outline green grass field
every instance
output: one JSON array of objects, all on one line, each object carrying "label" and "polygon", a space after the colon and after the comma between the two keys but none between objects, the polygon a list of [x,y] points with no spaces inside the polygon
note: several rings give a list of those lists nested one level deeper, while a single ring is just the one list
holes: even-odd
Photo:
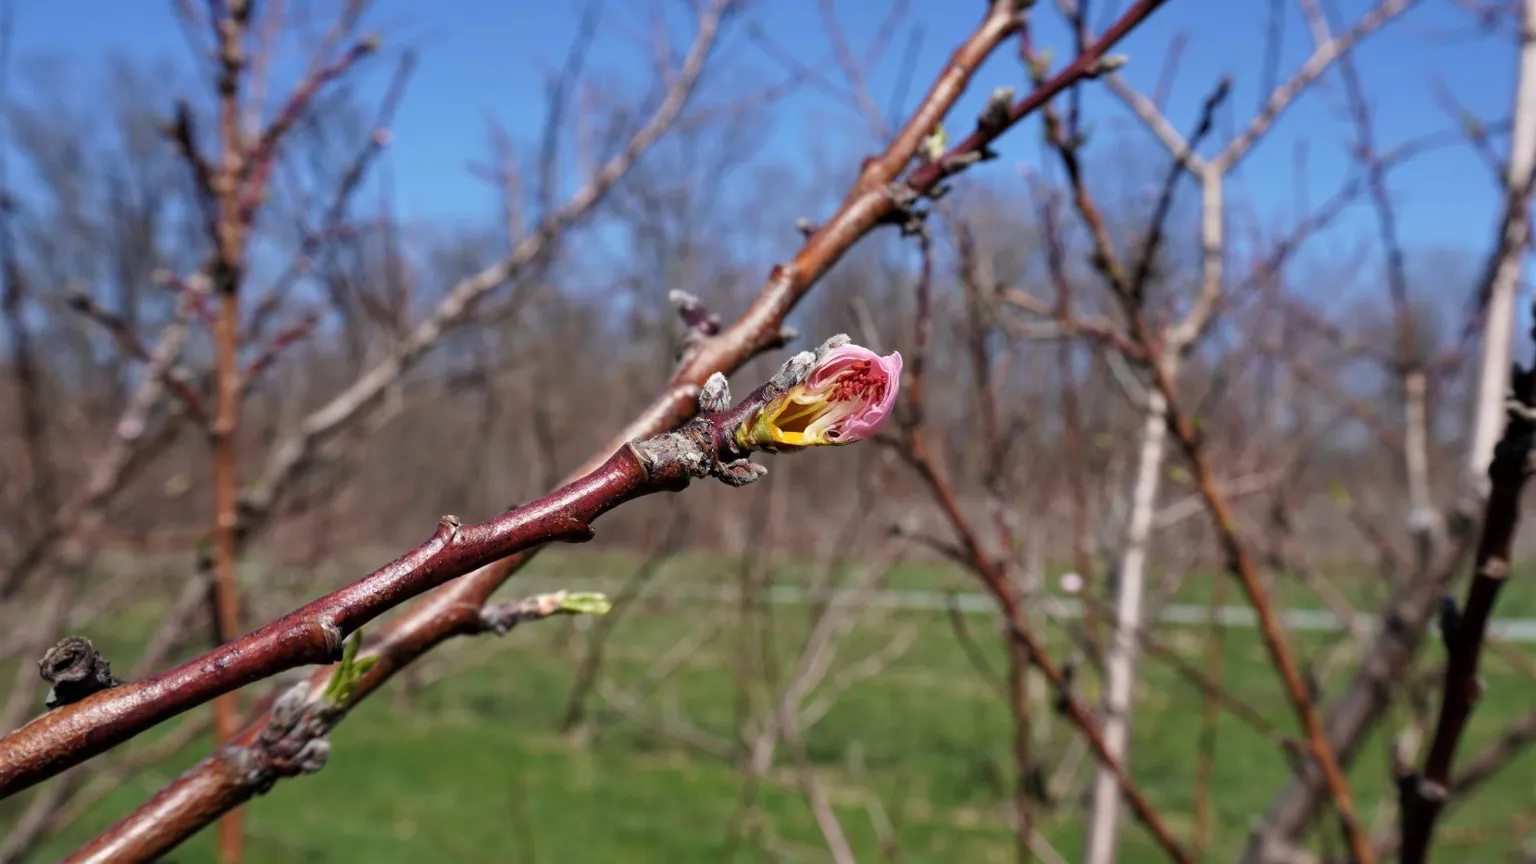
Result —
[{"label": "green grass field", "polygon": [[[388,689],[361,707],[334,734],[331,762],[320,774],[284,782],[248,807],[249,859],[254,862],[680,862],[829,860],[785,755],[759,794],[766,830],[732,847],[726,837],[746,782],[740,769],[687,746],[593,697],[591,735],[580,744],[558,732],[582,634],[563,618],[460,644],[439,660],[441,676],[407,701]],[[876,677],[852,684],[805,737],[809,755],[862,861],[882,860],[869,809],[876,802],[898,829],[901,860],[909,862],[1010,862],[1008,716],[994,689],[962,650],[944,613],[869,612],[843,641],[828,682],[904,633],[914,640],[902,657]],[[1199,694],[1162,663],[1146,659],[1138,692],[1132,774],[1177,833],[1189,834],[1200,706]],[[720,740],[739,741],[737,671],[744,652],[761,657],[763,641],[731,619],[645,700],[647,715],[684,719]],[[1288,773],[1274,745],[1230,715],[1223,715],[1214,803],[1218,827],[1207,860],[1231,860]],[[1536,813],[1535,759],[1527,754],[1445,822],[1443,838],[1457,849],[1441,861],[1510,861]],[[611,642],[605,677],[621,688],[633,687],[662,655],[711,616],[706,605],[641,605],[628,609]],[[1296,726],[1254,631],[1226,630],[1225,687],[1289,734]],[[208,750],[202,741],[125,783],[31,860],[49,861],[114,820]],[[1536,685],[1496,656],[1486,662],[1487,695],[1475,716],[1463,754],[1478,750],[1509,721],[1536,710]],[[1351,777],[1366,820],[1385,819],[1390,785],[1386,738],[1368,744]],[[546,556],[528,583],[580,586],[582,578],[622,578],[630,564],[560,551]],[[1081,808],[1076,796],[1040,812],[1040,831],[1068,861],[1078,860],[1082,846]],[[809,609],[775,607],[771,643],[784,675],[806,633]],[[159,608],[146,603],[115,616],[116,633],[87,633],[110,650],[123,651],[154,620]],[[1072,728],[1059,720],[1042,728],[1035,750],[1053,766],[1070,747]],[[658,580],[733,578],[716,563],[686,558],[670,565]],[[1121,861],[1163,861],[1140,828],[1127,817]],[[1158,638],[1198,665],[1203,652],[1202,631],[1169,627]],[[893,576],[899,587],[962,587],[951,576],[916,567]],[[985,616],[970,616],[970,629],[995,669],[1001,669],[994,628]],[[212,861],[209,831],[170,856],[176,862]],[[1292,645],[1310,651],[1325,637],[1298,633]],[[0,802],[0,831],[15,814],[20,802]],[[1064,656],[1064,636],[1053,626],[1053,645]],[[1072,794],[1081,795],[1088,773],[1084,766]]]}]

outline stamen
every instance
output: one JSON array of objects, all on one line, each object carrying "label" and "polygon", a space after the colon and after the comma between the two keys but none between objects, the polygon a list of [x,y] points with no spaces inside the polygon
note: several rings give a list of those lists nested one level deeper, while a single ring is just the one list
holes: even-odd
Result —
[{"label": "stamen", "polygon": [[829,397],[829,401],[849,401],[863,397],[872,402],[879,402],[884,396],[889,383],[885,376],[873,374],[872,364],[866,360],[858,360],[850,364],[849,368],[840,375]]}]

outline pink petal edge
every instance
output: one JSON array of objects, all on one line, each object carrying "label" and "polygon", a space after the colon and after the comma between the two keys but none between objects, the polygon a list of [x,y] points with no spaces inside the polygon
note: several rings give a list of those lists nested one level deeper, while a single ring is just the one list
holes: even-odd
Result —
[{"label": "pink petal edge", "polygon": [[885,376],[887,384],[883,397],[879,402],[868,404],[861,410],[837,424],[837,441],[844,443],[852,443],[869,437],[883,422],[893,409],[899,390],[904,361],[898,351],[883,357],[861,346],[849,345],[830,352],[817,369],[818,374],[825,372],[827,376],[832,376],[853,362],[862,360],[871,361],[881,374]]}]

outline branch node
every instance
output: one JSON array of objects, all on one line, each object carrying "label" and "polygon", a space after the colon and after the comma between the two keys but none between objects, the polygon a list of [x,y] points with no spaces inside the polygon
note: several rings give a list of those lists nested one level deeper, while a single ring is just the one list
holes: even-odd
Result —
[{"label": "branch node", "polygon": [[340,627],[334,621],[327,619],[319,622],[319,628],[324,638],[327,657],[339,657],[344,647],[345,637]]},{"label": "branch node", "polygon": [[710,475],[710,458],[704,447],[688,432],[694,427],[690,426],[681,431],[668,433],[648,439],[633,441],[627,445],[648,472],[654,475],[670,469],[681,469],[684,485],[689,477],[703,478]]},{"label": "branch node", "polygon": [[558,536],[553,538],[563,542],[574,543],[586,543],[595,537],[595,531],[589,523],[575,516],[567,515],[559,520]]},{"label": "branch node", "polygon": [[455,515],[450,514],[440,517],[438,535],[446,545],[456,541],[459,537],[462,526],[462,520]]},{"label": "branch node", "polygon": [[221,754],[244,785],[255,795],[264,795],[280,778],[319,772],[326,764],[330,754],[329,731],[341,714],[337,706],[326,701],[324,693],[317,699],[308,680],[301,680],[288,688],[275,700],[262,729],[250,743],[225,747]]},{"label": "branch node", "polygon": [[892,202],[896,209],[904,214],[912,209],[921,196],[912,186],[904,182],[897,181],[886,184],[885,193]]},{"label": "branch node", "polygon": [[[921,196],[913,187],[904,182],[893,182],[886,185],[885,192],[893,204],[894,209],[887,221],[898,226],[902,236],[911,236],[920,234],[924,229],[926,212],[917,208],[916,204]],[[930,194],[935,200],[943,195],[943,187],[937,185]],[[959,159],[952,159],[948,164],[956,164]],[[964,154],[963,159],[972,154]]]},{"label": "branch node", "polygon": [[1479,575],[1485,578],[1495,580],[1502,580],[1508,578],[1510,571],[1510,566],[1508,560],[1502,557],[1490,557],[1479,570]]}]

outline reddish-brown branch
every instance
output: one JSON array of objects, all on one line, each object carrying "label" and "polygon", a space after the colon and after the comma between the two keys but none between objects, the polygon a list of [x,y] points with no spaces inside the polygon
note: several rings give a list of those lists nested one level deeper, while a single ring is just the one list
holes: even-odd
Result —
[{"label": "reddish-brown branch", "polygon": [[[119,740],[185,708],[189,692],[206,697],[210,688],[229,688],[295,666],[337,660],[345,638],[379,613],[479,566],[551,542],[583,542],[593,536],[591,524],[608,510],[641,496],[685,488],[693,478],[715,476],[739,486],[744,452],[733,433],[752,413],[791,384],[788,364],[774,379],[734,407],[697,417],[682,430],[625,445],[594,472],[498,519],[475,526],[461,526],[455,517],[444,517],[433,537],[410,553],[356,583],[304,607],[240,640],[159,677],[111,690],[94,710],[50,727],[48,714],[0,742],[0,752],[40,755],[29,772],[0,772],[0,795],[9,793],[71,764],[58,758],[57,738],[87,742],[78,755],[101,750],[103,732]],[[314,758],[331,726],[398,667],[430,646],[408,634],[390,634],[367,655],[372,665],[351,682],[348,693],[325,703],[318,726],[302,727],[276,710],[260,717],[233,740],[76,854],[69,861],[147,860],[177,845],[210,821],[270,787],[276,779],[319,770]],[[527,606],[476,607],[456,623],[459,633],[502,632],[533,611]],[[302,703],[315,706],[336,672],[328,668],[295,686]],[[104,728],[91,720],[117,716],[118,726]],[[38,746],[53,737],[54,749]]]},{"label": "reddish-brown branch", "polygon": [[369,621],[409,599],[493,561],[549,542],[582,542],[592,537],[591,523],[603,513],[635,497],[683,488],[690,477],[721,472],[720,464],[743,456],[728,432],[771,392],[769,384],[732,409],[698,418],[683,431],[621,447],[597,469],[541,498],[480,525],[462,526],[455,517],[445,517],[431,538],[394,562],[251,633],[166,672],[109,690],[42,716],[0,740],[0,797],[8,796],[122,742],[186,710],[249,683],[298,666],[329,663],[339,656],[342,641]]},{"label": "reddish-brown branch", "polygon": [[[212,225],[214,246],[212,276],[219,298],[217,317],[214,321],[216,404],[210,431],[213,446],[212,465],[214,572],[211,595],[216,646],[229,644],[242,630],[236,571],[239,553],[237,436],[241,407],[242,384],[238,362],[240,289],[243,278],[248,221],[242,212],[239,181],[245,169],[242,157],[245,148],[241,127],[241,86],[248,59],[244,43],[253,10],[252,0],[230,0],[226,11],[210,5],[210,17],[219,41],[218,106],[222,155],[212,179],[215,218]],[[218,742],[228,741],[239,729],[239,700],[232,687],[217,693],[214,702],[214,733]],[[220,823],[218,849],[221,864],[239,864],[243,859],[243,830],[239,814],[232,814]]]},{"label": "reddish-brown branch", "polygon": [[[1002,123],[980,122],[974,131],[940,158],[918,169],[907,179],[907,185],[920,194],[931,192],[943,178],[962,169],[988,152],[989,145],[1011,126],[1045,106],[1056,96],[1085,79],[1097,76],[1101,71],[1101,63],[1108,51],[1169,0],[1138,0],[1068,65],[1055,75],[1041,82],[1028,94],[1010,107]],[[994,7],[1011,4],[993,3]],[[1017,27],[1019,22],[1015,19],[1012,26]]]},{"label": "reddish-brown branch", "polygon": [[[324,85],[338,77],[375,47],[372,41],[361,42],[332,63],[317,63],[254,141],[249,141],[244,126],[245,91],[253,62],[246,44],[254,15],[253,0],[210,1],[207,22],[213,31],[217,60],[216,82],[220,155],[216,164],[199,153],[189,110],[182,106],[170,135],[193,170],[213,248],[209,273],[220,300],[211,325],[215,346],[215,409],[208,427],[212,445],[214,579],[211,594],[216,642],[228,642],[243,630],[236,579],[239,550],[239,506],[237,440],[246,374],[240,369],[240,296],[246,268],[246,247],[280,143]],[[215,699],[215,736],[225,741],[239,730],[238,696],[224,692]],[[221,825],[219,847],[222,864],[238,864],[243,855],[238,817],[233,816]],[[350,28],[362,6],[354,2],[342,13],[340,27]],[[271,58],[256,58],[256,66],[264,66]],[[266,362],[258,360],[256,371]]]},{"label": "reddish-brown branch", "polygon": [[[122,758],[115,764],[102,760],[74,768],[37,792],[0,846],[0,864],[12,864],[23,857],[37,842],[73,821],[82,810],[134,768],[165,758],[211,726],[211,717],[187,718],[175,731],[147,749]],[[157,631],[151,635],[130,673],[129,678],[140,677],[163,665],[187,640],[205,605],[203,579],[190,580]],[[86,781],[91,781],[92,791],[85,791]]]}]

